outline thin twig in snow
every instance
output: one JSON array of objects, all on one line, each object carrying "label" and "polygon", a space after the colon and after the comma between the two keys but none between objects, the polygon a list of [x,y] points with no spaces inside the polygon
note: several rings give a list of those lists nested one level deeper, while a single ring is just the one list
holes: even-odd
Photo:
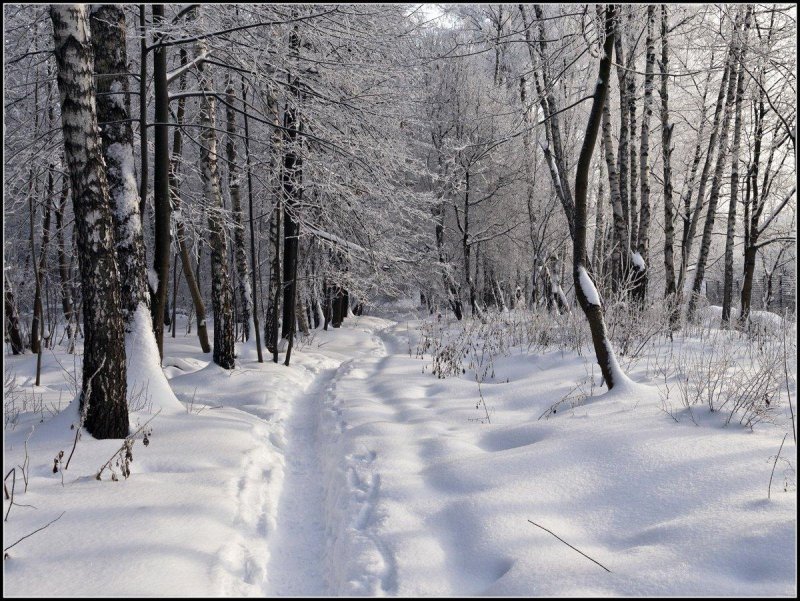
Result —
[{"label": "thin twig in snow", "polygon": [[25,539],[40,531],[45,529],[52,524],[60,519],[64,515],[65,511],[61,511],[63,512],[56,518],[50,522],[38,529],[22,537],[12,544],[4,549],[4,553],[5,553],[20,542]]},{"label": "thin twig in snow", "polygon": [[556,538],[568,546],[596,564],[601,567],[608,572],[611,573],[611,570],[610,570],[578,549],[565,541],[548,529],[528,519],[528,522],[549,533]]},{"label": "thin twig in snow", "polygon": [[770,478],[768,489],[768,500],[770,499],[771,491],[771,485],[773,478],[775,469],[777,462],[780,457],[781,451],[788,433],[785,433],[778,453],[776,456],[773,466]]}]

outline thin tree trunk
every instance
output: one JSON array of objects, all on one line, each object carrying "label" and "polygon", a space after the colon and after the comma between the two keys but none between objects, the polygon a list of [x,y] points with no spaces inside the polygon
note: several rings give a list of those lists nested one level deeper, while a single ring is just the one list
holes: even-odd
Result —
[{"label": "thin tree trunk", "polygon": [[50,164],[48,170],[48,183],[46,197],[44,201],[44,212],[42,230],[42,239],[38,264],[35,268],[36,272],[36,278],[37,296],[35,304],[35,312],[38,303],[38,310],[39,320],[38,329],[39,343],[37,353],[37,361],[35,385],[39,387],[40,381],[42,357],[44,346],[44,313],[41,296],[42,286],[42,279],[47,267],[47,254],[50,236],[51,212],[51,206],[54,189],[54,181],[53,164]]},{"label": "thin tree trunk", "polygon": [[621,198],[622,188],[618,176],[611,136],[610,110],[607,103],[603,103],[602,113],[602,131],[606,165],[608,173],[610,197],[612,209],[613,229],[612,272],[612,291],[620,292],[630,270],[630,252],[628,244],[629,237],[627,223]]},{"label": "thin tree trunk", "polygon": [[232,81],[228,73],[226,89],[226,126],[227,130],[226,151],[228,166],[228,180],[231,202],[231,211],[233,222],[234,257],[237,274],[237,285],[241,308],[239,320],[243,328],[243,337],[246,342],[250,336],[250,321],[253,313],[251,284],[248,272],[246,247],[239,178],[239,168],[237,164],[237,153],[235,143],[236,128],[235,96]]},{"label": "thin tree trunk", "polygon": [[[627,84],[626,97],[628,102],[629,130],[629,151],[630,155],[629,180],[630,189],[629,196],[631,248],[638,249],[639,243],[640,210],[637,192],[639,173],[639,163],[637,155],[636,141],[637,136],[636,97],[635,49],[636,41],[633,37],[633,21],[634,13],[633,6],[627,6],[628,14],[628,22],[627,35],[628,39],[627,78]],[[641,279],[643,270],[647,267],[637,266],[635,262],[636,274],[635,282]],[[632,295],[635,299],[641,294],[641,290],[636,290],[636,284]],[[652,20],[648,19],[648,27]]]},{"label": "thin tree trunk", "polygon": [[703,134],[706,123],[706,108],[705,104],[712,71],[709,68],[701,104],[702,106],[696,146],[688,183],[683,199],[681,248],[681,253],[678,280],[676,286],[678,297],[676,305],[681,305],[683,296],[685,279],[687,274],[691,248],[699,209],[702,207],[702,199],[697,201],[697,209],[692,212],[692,197],[694,192],[697,172],[702,155]]},{"label": "thin tree trunk", "polygon": [[728,56],[729,68],[729,76],[719,143],[719,151],[711,188],[705,224],[697,263],[692,291],[692,295],[689,300],[687,317],[692,320],[695,311],[697,300],[701,292],[712,236],[723,173],[727,156],[726,150],[730,120],[734,100],[737,70],[738,65],[736,61],[737,47],[737,40],[740,24],[740,17],[737,17],[733,32],[730,51]]},{"label": "thin tree trunk", "polygon": [[637,240],[637,250],[644,266],[638,272],[634,296],[642,305],[646,299],[648,284],[649,247],[650,205],[649,162],[649,131],[652,112],[652,98],[654,83],[655,46],[654,37],[655,5],[648,5],[647,39],[646,37],[647,54],[645,74],[642,129],[641,134],[640,169],[641,201],[639,217],[640,219]]},{"label": "thin tree trunk", "polygon": [[[33,312],[29,339],[31,351],[35,354],[39,353],[41,344],[40,337],[40,325],[42,318],[41,284],[35,245],[35,228],[36,210],[34,206],[34,198],[38,196],[38,178],[35,172],[35,165],[31,163],[29,169],[28,194],[29,216],[29,241],[35,288],[34,293]],[[34,122],[33,126],[34,136],[38,136],[39,130],[39,103],[38,84],[34,88]],[[38,80],[38,68],[35,75]]]},{"label": "thin tree trunk", "polygon": [[[621,21],[621,15],[617,15],[615,23],[615,53],[616,57],[620,113],[620,124],[617,163],[617,167],[619,187],[619,193],[626,234],[630,236],[631,226],[631,214],[628,195],[629,191],[628,175],[629,161],[629,117],[628,113],[630,106],[628,99],[628,73],[625,67]],[[628,253],[632,243],[630,237],[623,246],[623,252]]]},{"label": "thin tree trunk", "polygon": [[66,250],[64,231],[64,214],[69,193],[69,179],[64,176],[61,195],[55,209],[56,225],[56,247],[62,307],[66,325],[65,330],[67,336],[70,341],[69,353],[73,352],[72,344],[73,336],[72,330],[73,314],[73,303],[71,291],[70,268]]},{"label": "thin tree trunk", "polygon": [[742,123],[742,106],[745,89],[744,65],[751,18],[752,6],[747,5],[744,24],[743,39],[739,46],[739,71],[737,79],[735,107],[734,136],[731,154],[731,188],[726,233],[726,242],[724,258],[724,280],[721,324],[723,329],[730,325],[730,319],[733,291],[733,250],[737,212],[739,181],[739,165]]},{"label": "thin tree trunk", "polygon": [[[176,126],[173,133],[173,145],[170,163],[169,181],[176,235],[176,239],[179,249],[182,271],[185,277],[197,318],[197,333],[202,352],[210,353],[212,349],[208,337],[206,318],[206,309],[195,273],[192,267],[184,219],[181,207],[180,182],[178,178],[178,169],[182,154],[182,128],[185,111],[185,97],[180,97],[178,101],[176,113]],[[181,67],[188,63],[188,56],[186,50],[182,48],[180,52]],[[179,88],[181,92],[185,89],[186,75],[184,71],[179,78]],[[200,258],[198,253],[198,269]]]},{"label": "thin tree trunk", "polygon": [[257,304],[258,292],[256,249],[255,227],[254,222],[255,218],[252,173],[249,145],[249,123],[246,103],[247,99],[245,84],[243,78],[241,82],[242,98],[244,110],[245,153],[248,187],[250,244],[251,276],[252,314],[256,343],[258,362],[263,363],[259,317],[259,313]]},{"label": "thin tree trunk", "polygon": [[605,178],[604,169],[605,157],[604,144],[601,143],[600,147],[599,168],[599,183],[595,206],[595,231],[592,250],[591,264],[594,272],[599,278],[602,272],[604,249],[603,245],[604,239],[605,223],[604,200],[604,190]]},{"label": "thin tree trunk", "polygon": [[[700,178],[695,207],[693,211],[688,230],[684,236],[684,244],[682,252],[682,260],[681,275],[685,278],[696,231],[704,201],[709,172],[717,145],[720,121],[725,103],[726,91],[729,87],[729,79],[731,79],[732,61],[731,52],[729,48],[723,75],[712,124],[711,134],[703,168]],[[683,290],[683,278],[679,278],[679,290]],[[687,267],[682,266],[684,260]],[[688,303],[692,304],[691,297]]]},{"label": "thin tree trunk", "polygon": [[146,4],[139,4],[140,46],[139,100],[140,115],[139,113],[140,157],[139,215],[143,217],[145,213],[149,181],[148,142],[147,117],[147,40]]},{"label": "thin tree trunk", "polygon": [[78,253],[81,275],[85,338],[80,406],[86,416],[84,425],[95,438],[122,438],[130,434],[126,396],[126,361],[123,323],[120,298],[120,284],[115,255],[112,218],[108,200],[108,188],[95,106],[94,64],[89,39],[89,20],[85,5],[51,5],[50,12],[54,30],[54,44],[61,101],[61,114],[66,158],[72,183],[75,222],[78,238]]},{"label": "thin tree trunk", "polygon": [[[209,63],[200,61],[197,66],[197,70],[200,87],[204,94],[200,103],[199,121],[202,127],[200,134],[200,172],[207,209],[211,266],[212,304],[214,319],[214,331],[213,362],[225,369],[233,369],[235,365],[235,349],[232,298],[227,261],[228,253],[217,159],[218,155],[215,126],[216,118],[216,98],[213,94],[213,81]],[[207,53],[206,41],[202,39],[195,44],[195,58]]]},{"label": "thin tree trunk", "polygon": [[559,116],[556,101],[552,92],[554,88],[550,78],[546,53],[547,47],[542,8],[537,4],[532,5],[538,24],[539,41],[538,46],[531,36],[532,25],[529,21],[528,15],[524,5],[520,4],[519,9],[522,17],[527,45],[534,77],[534,82],[539,102],[545,116],[545,134],[547,145],[541,147],[550,171],[553,186],[565,212],[571,237],[574,237],[574,225],[572,221],[574,210],[574,203],[568,181],[568,168],[563,148]]},{"label": "thin tree trunk", "polygon": [[[660,93],[661,101],[661,133],[664,191],[665,242],[664,247],[665,283],[665,299],[670,303],[674,303],[674,297],[676,293],[676,286],[674,262],[674,225],[675,219],[673,203],[673,191],[671,162],[672,150],[671,142],[673,129],[673,125],[669,123],[669,104],[668,81],[669,52],[668,43],[668,7],[662,3],[661,8],[661,61],[660,65],[661,81]],[[673,312],[670,317],[673,324],[678,313]]]},{"label": "thin tree trunk", "polygon": [[[154,193],[155,236],[153,267],[158,280],[153,300],[152,313],[153,328],[160,356],[163,357],[163,343],[164,323],[169,281],[171,204],[170,206],[169,173],[170,156],[169,145],[169,96],[168,96],[166,47],[158,46],[153,50],[153,74],[155,105],[155,114],[154,139],[155,143],[153,189]],[[164,21],[164,4],[157,4],[152,6],[154,25],[161,25]],[[154,36],[157,43],[163,39],[163,33]]]},{"label": "thin tree trunk", "polygon": [[[293,337],[295,330],[295,301],[297,294],[297,283],[296,279],[298,263],[299,224],[296,213],[302,193],[302,158],[296,147],[301,141],[296,133],[302,128],[296,106],[288,105],[284,114],[284,130],[286,141],[283,167],[284,221],[283,303],[283,319],[281,337],[285,339]],[[299,76],[289,74],[291,102],[300,102]],[[300,40],[296,26],[290,37],[290,54],[295,57],[299,57]]]}]

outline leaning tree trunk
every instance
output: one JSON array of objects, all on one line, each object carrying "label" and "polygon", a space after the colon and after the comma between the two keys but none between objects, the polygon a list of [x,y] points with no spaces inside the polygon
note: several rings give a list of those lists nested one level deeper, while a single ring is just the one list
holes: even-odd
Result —
[{"label": "leaning tree trunk", "polygon": [[[199,62],[197,69],[200,87],[204,94],[200,103],[199,119],[201,127],[200,138],[200,172],[204,195],[208,209],[209,243],[211,253],[212,304],[214,319],[214,337],[213,362],[226,369],[233,369],[235,365],[235,351],[233,305],[227,262],[227,240],[225,234],[225,222],[217,160],[218,155],[215,125],[216,121],[216,98],[213,91],[213,81],[209,63]],[[207,53],[206,41],[202,39],[195,44],[195,58]]]},{"label": "leaning tree trunk", "polygon": [[[197,333],[202,352],[207,353],[211,352],[211,346],[208,339],[206,316],[206,310],[198,282],[191,264],[185,224],[181,207],[180,182],[178,178],[178,168],[182,154],[182,126],[185,112],[185,97],[179,97],[176,113],[176,127],[173,136],[173,146],[170,161],[169,179],[170,183],[170,190],[176,234],[176,241],[178,245],[182,268],[192,300],[197,320]],[[181,49],[180,54],[182,67],[189,61],[185,50]],[[185,89],[186,72],[181,74],[179,88],[181,92]]]},{"label": "leaning tree trunk", "polygon": [[738,65],[735,60],[737,52],[737,39],[740,24],[738,17],[734,28],[729,56],[729,66],[730,72],[726,95],[724,112],[719,141],[719,150],[714,175],[712,182],[706,218],[700,247],[692,290],[692,294],[689,300],[687,316],[691,320],[694,315],[697,301],[702,289],[706,264],[708,259],[722,180],[723,173],[727,156],[726,150],[727,146],[728,132],[734,99],[737,70]]},{"label": "leaning tree trunk", "polygon": [[600,298],[587,270],[588,260],[586,244],[587,222],[587,193],[591,160],[600,127],[603,109],[608,92],[612,50],[614,42],[614,5],[606,5],[604,53],[600,62],[599,75],[595,86],[594,97],[576,171],[575,190],[575,211],[574,215],[575,233],[573,245],[573,277],[577,300],[588,319],[597,360],[609,390],[620,384],[624,376],[617,364],[606,330]]},{"label": "leaning tree trunk", "polygon": [[78,257],[80,266],[85,339],[80,407],[85,418],[84,425],[95,438],[123,438],[129,434],[129,423],[126,399],[126,363],[123,322],[120,299],[120,284],[115,255],[112,217],[108,199],[108,187],[96,112],[94,65],[89,38],[89,20],[85,5],[51,5],[50,14],[54,30],[54,50],[56,58],[65,154],[72,185]]},{"label": "leaning tree trunk", "polygon": [[733,291],[733,250],[737,212],[739,179],[739,157],[741,141],[742,119],[742,107],[745,88],[744,66],[752,8],[748,4],[744,25],[743,40],[739,47],[739,71],[737,80],[733,146],[731,152],[731,190],[726,232],[726,242],[724,258],[724,281],[721,323],[723,328],[727,327],[730,323],[730,319]]},{"label": "leaning tree trunk", "polygon": [[717,146],[721,116],[725,105],[726,91],[729,87],[729,80],[731,76],[732,63],[730,49],[729,51],[717,100],[708,147],[699,183],[695,205],[689,224],[688,230],[684,235],[684,242],[682,252],[682,263],[679,278],[679,290],[683,291],[683,283],[687,275],[691,251],[705,197],[705,193],[710,169]]}]

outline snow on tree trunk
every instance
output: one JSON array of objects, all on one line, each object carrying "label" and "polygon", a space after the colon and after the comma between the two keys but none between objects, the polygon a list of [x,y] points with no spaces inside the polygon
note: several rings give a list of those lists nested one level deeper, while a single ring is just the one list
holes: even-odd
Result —
[{"label": "snow on tree trunk", "polygon": [[130,399],[140,394],[148,398],[154,408],[178,413],[184,409],[173,393],[160,366],[160,357],[153,329],[146,275],[145,247],[134,166],[133,134],[130,119],[128,81],[125,71],[128,63],[125,47],[125,17],[121,5],[92,5],[90,18],[98,95],[97,104],[98,121],[102,124],[102,137],[114,231],[118,270],[120,274],[120,293],[125,332],[126,357],[128,361],[127,384]]},{"label": "snow on tree trunk", "polygon": [[125,41],[126,29],[125,16],[121,5],[91,5],[92,46],[94,53],[97,93],[97,113],[101,128],[110,202],[112,213],[118,267],[120,278],[122,311],[126,326],[126,332],[130,330],[137,307],[143,303],[149,309],[149,298],[146,275],[145,251],[134,162],[133,133],[130,120],[126,46]]},{"label": "snow on tree trunk", "polygon": [[628,380],[617,364],[606,330],[600,297],[586,270],[588,263],[586,244],[587,222],[587,197],[589,172],[593,151],[598,137],[603,109],[608,94],[612,50],[614,42],[614,31],[613,27],[614,9],[613,5],[607,5],[605,11],[605,40],[591,109],[576,172],[575,187],[575,211],[574,215],[575,235],[573,242],[573,278],[577,300],[588,320],[597,361],[609,390]]},{"label": "snow on tree trunk", "polygon": [[51,5],[50,12],[53,27],[65,155],[72,184],[78,257],[81,275],[85,339],[80,407],[86,414],[84,425],[95,438],[123,438],[129,434],[129,423],[126,399],[126,361],[119,278],[114,247],[113,225],[96,111],[94,67],[89,37],[89,22],[86,5]]}]

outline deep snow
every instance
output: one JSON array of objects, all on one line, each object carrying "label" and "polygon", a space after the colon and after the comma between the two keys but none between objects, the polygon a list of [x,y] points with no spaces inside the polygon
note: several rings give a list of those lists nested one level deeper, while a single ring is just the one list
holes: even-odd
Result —
[{"label": "deep snow", "polygon": [[[230,373],[216,367],[198,349],[194,335],[165,338],[165,372],[185,413],[161,413],[154,419],[148,448],[136,441],[130,479],[95,481],[94,474],[119,446],[118,441],[96,441],[84,434],[65,477],[52,473],[53,456],[72,447],[74,407],[42,422],[30,412],[4,434],[4,474],[24,460],[23,442],[34,424],[29,446],[31,475],[27,494],[18,476],[16,501],[33,507],[13,506],[4,529],[4,547],[64,512],[62,519],[11,549],[4,565],[4,592],[9,595],[391,595],[524,595],[787,595],[796,594],[796,491],[783,491],[785,465],[779,462],[769,502],[766,495],[770,471],[787,423],[761,424],[753,432],[696,409],[697,425],[685,417],[677,423],[663,411],[659,393],[640,361],[629,372],[636,385],[605,395],[595,366],[593,399],[567,403],[577,383],[592,378],[591,359],[557,351],[529,355],[522,347],[494,360],[494,378],[485,378],[480,389],[492,420],[486,424],[473,370],[441,380],[430,373],[430,360],[415,357],[420,323],[364,317],[347,319],[342,329],[317,332],[293,352],[293,367],[255,362],[251,348],[242,352],[240,364]],[[48,350],[44,361],[42,399],[64,405],[71,396],[60,367]],[[30,391],[36,356],[6,357],[6,368]],[[610,574],[528,522],[530,518],[612,570]],[[157,409],[146,405],[131,417],[132,424],[145,422]],[[796,450],[790,434],[782,455],[796,466]],[[58,359],[72,371],[71,356],[59,354]],[[547,410],[564,397],[556,414]]]}]

